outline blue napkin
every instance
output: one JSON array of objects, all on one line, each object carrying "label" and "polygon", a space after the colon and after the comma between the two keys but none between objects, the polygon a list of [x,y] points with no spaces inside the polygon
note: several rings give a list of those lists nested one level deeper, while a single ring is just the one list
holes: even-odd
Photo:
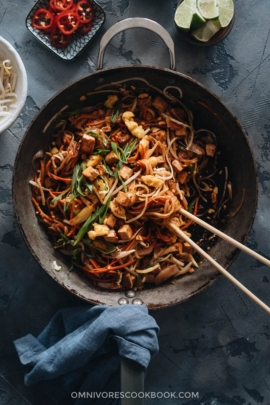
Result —
[{"label": "blue napkin", "polygon": [[[36,338],[30,334],[15,341],[14,344],[22,364],[28,368],[25,377],[25,384],[29,386],[37,383],[44,390],[56,401],[60,402],[67,398],[74,398],[73,403],[84,404],[84,398],[78,398],[78,392],[90,393],[113,392],[120,392],[120,355],[138,363],[146,369],[153,355],[157,353],[159,348],[157,336],[159,328],[153,317],[149,315],[146,307],[142,305],[122,305],[113,307],[101,306],[83,306],[63,309],[58,311],[40,335]],[[111,398],[89,398],[89,394],[85,403],[98,405],[111,405],[118,404],[120,400]]]}]

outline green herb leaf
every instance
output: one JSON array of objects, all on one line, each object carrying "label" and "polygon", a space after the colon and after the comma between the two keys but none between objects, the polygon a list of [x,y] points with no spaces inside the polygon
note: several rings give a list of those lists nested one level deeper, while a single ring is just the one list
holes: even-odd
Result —
[{"label": "green herb leaf", "polygon": [[94,152],[92,153],[95,154],[106,154],[110,152],[110,150],[108,149],[98,149]]},{"label": "green herb leaf", "polygon": [[120,112],[122,105],[122,100],[118,100],[113,109],[112,113],[111,122],[114,123],[117,119],[120,113]]}]

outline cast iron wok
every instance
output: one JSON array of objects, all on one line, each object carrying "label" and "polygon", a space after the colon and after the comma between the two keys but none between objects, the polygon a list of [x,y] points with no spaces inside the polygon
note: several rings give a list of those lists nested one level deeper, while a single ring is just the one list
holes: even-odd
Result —
[{"label": "cast iron wok", "polygon": [[[119,300],[125,298],[125,292],[103,290],[92,285],[81,270],[68,271],[69,266],[64,256],[53,248],[51,241],[38,219],[31,201],[31,189],[28,181],[33,178],[32,158],[40,150],[46,150],[50,142],[50,136],[54,123],[48,124],[52,118],[63,108],[68,105],[69,111],[82,106],[97,104],[89,94],[99,86],[135,77],[144,79],[154,86],[163,89],[168,86],[179,86],[183,92],[183,103],[192,110],[195,118],[195,127],[206,128],[217,134],[219,148],[227,165],[232,186],[233,198],[230,208],[230,213],[234,213],[241,204],[241,207],[236,216],[229,215],[221,230],[240,242],[244,243],[252,227],[257,205],[257,177],[253,155],[246,135],[237,119],[221,100],[206,87],[189,77],[169,69],[144,66],[110,68],[97,71],[69,85],[58,93],[41,109],[28,128],[21,143],[16,157],[13,176],[13,203],[18,223],[26,243],[38,263],[52,278],[69,291],[79,297],[94,304],[111,305],[117,304]],[[152,309],[169,306],[184,301],[208,287],[218,278],[219,274],[208,262],[204,261],[193,274],[189,274],[175,280],[175,284],[168,283],[149,289],[136,292],[136,299],[142,300],[145,305]],[[211,256],[222,266],[227,269],[234,260],[239,252],[236,248],[222,240],[218,240],[210,252]],[[150,20],[142,19],[129,19],[143,25],[147,22],[147,29]],[[55,260],[62,270],[58,271],[53,269],[52,264]],[[245,197],[242,205],[243,190],[245,190]],[[87,99],[82,101],[82,95]],[[171,58],[171,67],[173,62]]]}]

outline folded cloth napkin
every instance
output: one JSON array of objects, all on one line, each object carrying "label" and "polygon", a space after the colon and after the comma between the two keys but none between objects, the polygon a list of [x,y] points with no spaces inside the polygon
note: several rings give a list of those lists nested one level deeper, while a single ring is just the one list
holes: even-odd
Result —
[{"label": "folded cloth napkin", "polygon": [[[37,383],[44,390],[58,403],[72,397],[73,401],[68,403],[81,403],[109,405],[118,404],[120,400],[114,398],[98,397],[102,392],[120,392],[120,356],[130,359],[138,363],[146,369],[153,355],[157,353],[159,348],[157,336],[159,328],[153,317],[148,314],[147,308],[143,305],[123,305],[114,307],[100,306],[81,306],[59,310],[37,338],[30,334],[15,341],[14,344],[22,364],[28,367],[25,376],[25,384],[29,386]],[[97,393],[97,397],[91,399],[90,393]]]}]

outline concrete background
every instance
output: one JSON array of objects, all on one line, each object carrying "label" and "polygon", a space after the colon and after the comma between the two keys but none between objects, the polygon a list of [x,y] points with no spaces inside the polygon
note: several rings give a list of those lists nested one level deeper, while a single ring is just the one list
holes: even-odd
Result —
[{"label": "concrete background", "polygon": [[[0,373],[0,405],[50,405],[55,403],[37,387],[25,387],[23,381],[24,369],[19,362],[12,341],[28,333],[38,335],[59,308],[82,304],[79,300],[57,285],[38,265],[29,252],[17,226],[12,205],[11,186],[14,161],[19,144],[28,126],[39,110],[59,89],[95,70],[100,40],[106,29],[123,18],[139,16],[151,18],[164,26],[172,36],[175,46],[177,70],[190,76],[207,86],[220,97],[237,117],[247,133],[255,156],[259,179],[259,199],[255,221],[246,245],[269,258],[270,252],[269,204],[270,198],[270,94],[269,75],[270,71],[269,0],[235,0],[235,22],[232,32],[225,40],[216,46],[204,48],[189,45],[179,37],[174,25],[173,17],[177,1],[167,0],[98,0],[106,13],[106,22],[91,44],[77,60],[67,63],[51,53],[28,32],[25,26],[25,18],[36,1],[2,0],[0,6],[0,34],[14,46],[21,55],[28,74],[29,86],[27,101],[21,114],[12,127],[0,135]],[[145,404],[226,405],[270,405],[270,317],[225,279],[221,277],[210,288],[186,302],[168,309],[151,312],[161,329],[159,337],[160,351],[150,364],[146,380],[146,391],[160,392],[186,392],[186,399],[146,399]],[[114,38],[105,53],[104,67],[119,65],[142,64],[169,67],[168,53],[163,43],[154,34],[131,30]],[[263,301],[270,306],[269,285],[270,277],[269,268],[241,252],[229,271]],[[200,394],[192,399],[192,392]]]}]

